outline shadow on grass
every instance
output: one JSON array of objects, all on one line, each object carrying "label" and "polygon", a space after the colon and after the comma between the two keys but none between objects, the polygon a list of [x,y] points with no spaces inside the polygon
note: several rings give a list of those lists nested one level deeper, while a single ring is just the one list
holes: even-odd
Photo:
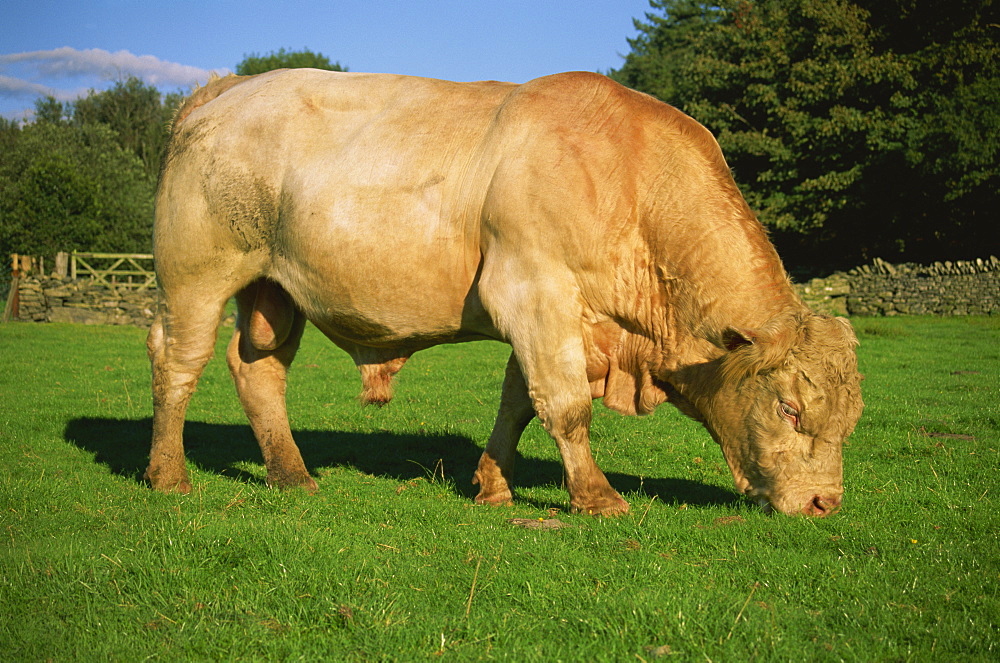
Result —
[{"label": "shadow on grass", "polygon": [[[457,493],[471,500],[478,490],[470,481],[483,449],[465,436],[442,434],[413,435],[387,432],[367,433],[332,431],[298,430],[293,433],[309,472],[315,475],[320,468],[348,466],[367,474],[404,481],[432,477],[440,462],[445,479],[451,481]],[[66,441],[94,454],[96,462],[106,465],[113,473],[140,482],[147,463],[151,431],[151,419],[131,420],[96,418],[82,418],[69,421],[64,434]],[[242,462],[262,463],[262,457],[248,425],[213,424],[190,421],[185,424],[184,440],[187,459],[204,470],[242,481],[264,484],[261,478],[237,467]],[[710,506],[736,503],[741,499],[735,492],[699,482],[683,479],[641,477],[611,472],[606,474],[611,484],[620,492],[656,497],[665,503]],[[519,457],[515,471],[515,489],[561,483],[562,468],[559,462]],[[537,503],[539,507],[559,506]]]}]

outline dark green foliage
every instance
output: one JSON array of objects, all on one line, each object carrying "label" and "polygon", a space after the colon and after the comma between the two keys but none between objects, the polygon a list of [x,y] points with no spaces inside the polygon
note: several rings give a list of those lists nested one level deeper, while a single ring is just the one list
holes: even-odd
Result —
[{"label": "dark green foliage", "polygon": [[61,102],[53,97],[44,97],[36,100],[35,105],[35,121],[56,124],[61,124],[69,121],[72,116],[72,104]]},{"label": "dark green foliage", "polygon": [[307,48],[300,51],[287,51],[283,48],[265,55],[253,54],[243,56],[244,60],[236,66],[236,73],[240,75],[249,75],[258,74],[277,69],[288,68],[313,68],[334,71],[347,71],[347,67],[342,67],[339,62],[330,62],[329,58],[319,53],[314,53]]},{"label": "dark green foliage", "polygon": [[[103,91],[95,91],[71,104],[48,97],[37,100],[34,122],[22,127],[12,121],[0,120],[0,257],[15,253],[48,256],[60,251],[150,252],[155,183],[169,137],[169,126],[174,111],[183,97],[181,92],[163,95],[159,90],[132,76]],[[236,68],[240,74],[257,73],[280,67],[312,67],[341,71],[347,70],[320,54],[309,51],[289,52],[283,49],[265,56],[249,56]]]},{"label": "dark green foliage", "polygon": [[59,251],[151,252],[153,201],[156,179],[169,134],[168,123],[181,96],[177,93],[167,95],[131,76],[105,91],[95,91],[73,103],[64,103],[50,97],[37,100],[34,122],[23,127],[8,121],[0,127],[0,257],[13,253],[50,256]]},{"label": "dark green foliage", "polygon": [[[62,251],[150,252],[155,183],[169,137],[169,125],[175,109],[184,96],[180,93],[162,94],[158,89],[132,76],[103,91],[95,91],[71,104],[48,97],[37,100],[34,121],[22,127],[15,122],[0,119],[0,255],[5,259],[11,253],[49,255]],[[250,55],[236,68],[240,74],[251,74],[282,67],[312,67],[346,72],[341,65],[308,50],[293,52],[282,49],[265,56]]]},{"label": "dark green foliage", "polygon": [[66,123],[37,122],[18,130],[0,159],[0,256],[12,253],[51,255],[59,251],[83,250],[131,252],[148,252],[151,248],[151,230],[154,181],[135,154],[120,147],[116,133],[101,123],[76,127]]},{"label": "dark green foliage", "polygon": [[72,119],[74,125],[103,124],[115,131],[120,147],[136,154],[141,160],[147,173],[156,177],[169,136],[169,126],[174,110],[184,96],[179,93],[163,95],[155,88],[132,76],[124,81],[119,81],[109,90],[91,93],[73,104]]},{"label": "dark green foliage", "polygon": [[915,260],[973,257],[983,252],[981,236],[1000,189],[1000,117],[995,110],[1000,98],[1000,55],[991,0],[955,4],[829,0],[727,0],[713,4],[686,0],[654,0],[649,4],[663,15],[648,14],[622,68],[611,73],[617,80],[655,95],[691,114],[715,133],[750,204],[798,260],[848,264],[877,255]]}]

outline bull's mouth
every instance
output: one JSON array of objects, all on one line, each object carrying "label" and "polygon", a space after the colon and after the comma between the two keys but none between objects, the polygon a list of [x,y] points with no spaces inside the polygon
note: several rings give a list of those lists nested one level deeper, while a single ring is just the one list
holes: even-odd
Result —
[{"label": "bull's mouth", "polygon": [[825,495],[818,493],[807,499],[801,500],[784,500],[782,504],[777,500],[760,493],[750,495],[766,514],[771,515],[776,512],[791,516],[827,517],[838,512],[841,507],[841,495]]},{"label": "bull's mouth", "polygon": [[776,512],[791,516],[803,515],[813,517],[825,517],[840,511],[842,488],[832,484],[811,490],[801,483],[790,488],[786,486],[784,490],[769,489],[767,480],[759,475],[753,475],[749,478],[738,465],[730,464],[737,490],[741,491],[747,498],[759,505],[766,514],[770,515]]}]

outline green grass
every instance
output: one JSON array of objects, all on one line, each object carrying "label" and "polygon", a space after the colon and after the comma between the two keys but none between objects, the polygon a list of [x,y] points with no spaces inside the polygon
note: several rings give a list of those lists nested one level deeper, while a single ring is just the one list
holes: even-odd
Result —
[{"label": "green grass", "polygon": [[[221,358],[227,330],[190,406],[186,439],[194,492],[186,497],[154,494],[139,481],[147,459],[151,408],[142,331],[126,328],[15,324],[0,327],[0,537],[0,660],[201,660],[236,659],[608,661],[647,660],[996,660],[1000,654],[1000,518],[998,514],[1000,321],[993,318],[945,319],[856,319],[867,410],[845,453],[845,508],[827,520],[769,517],[736,496],[721,454],[704,431],[667,406],[648,418],[624,418],[597,407],[592,428],[597,460],[634,507],[630,515],[612,520],[570,515],[554,445],[535,423],[525,433],[518,468],[519,501],[512,507],[476,507],[470,480],[496,411],[507,348],[491,342],[438,348],[416,355],[401,373],[394,403],[381,410],[358,405],[359,379],[350,360],[310,328],[290,379],[289,406],[293,429],[321,489],[317,495],[269,490],[263,485],[264,469]],[[570,528],[543,530],[513,526],[510,518],[547,518],[552,510]]]}]

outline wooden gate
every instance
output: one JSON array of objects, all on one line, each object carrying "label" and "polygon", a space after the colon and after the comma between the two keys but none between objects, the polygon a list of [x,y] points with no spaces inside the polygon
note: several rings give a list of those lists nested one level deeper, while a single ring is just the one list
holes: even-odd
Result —
[{"label": "wooden gate", "polygon": [[[72,252],[70,263],[70,275],[72,279],[89,277],[114,289],[129,289],[139,291],[156,287],[156,278],[152,266],[153,254],[125,254]],[[148,268],[142,263],[148,264]]]}]

